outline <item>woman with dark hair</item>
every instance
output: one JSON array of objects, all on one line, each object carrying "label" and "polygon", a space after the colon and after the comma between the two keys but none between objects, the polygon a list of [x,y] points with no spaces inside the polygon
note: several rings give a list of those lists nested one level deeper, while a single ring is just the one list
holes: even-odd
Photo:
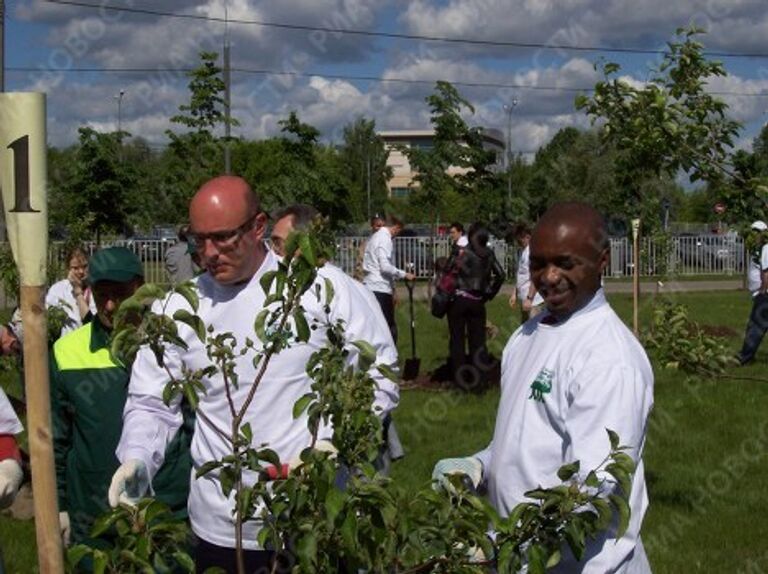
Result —
[{"label": "woman with dark hair", "polygon": [[95,304],[87,283],[88,271],[88,255],[82,247],[78,246],[69,250],[65,259],[68,271],[67,277],[53,284],[46,295],[46,308],[57,307],[65,312],[66,317],[59,336],[63,335],[78,328],[89,321],[96,311]]},{"label": "woman with dark hair", "polygon": [[488,247],[489,231],[483,226],[475,222],[469,229],[468,244],[454,259],[451,263],[457,271],[455,298],[450,305],[447,313],[450,337],[450,361],[453,380],[462,390],[473,390],[482,385],[491,366],[488,360],[486,346],[486,314],[485,303],[493,298],[499,291],[504,280],[504,272],[493,251]]}]

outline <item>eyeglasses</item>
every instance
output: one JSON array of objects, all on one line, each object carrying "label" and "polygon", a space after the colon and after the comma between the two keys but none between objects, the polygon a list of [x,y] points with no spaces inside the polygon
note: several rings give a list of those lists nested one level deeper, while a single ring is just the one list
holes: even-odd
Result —
[{"label": "eyeglasses", "polygon": [[204,249],[206,241],[210,240],[215,247],[220,250],[225,250],[234,248],[244,234],[251,230],[254,222],[260,214],[257,212],[251,216],[241,225],[235,229],[219,231],[208,233],[198,233],[191,230],[187,237],[189,241],[193,243],[196,250],[201,251]]}]

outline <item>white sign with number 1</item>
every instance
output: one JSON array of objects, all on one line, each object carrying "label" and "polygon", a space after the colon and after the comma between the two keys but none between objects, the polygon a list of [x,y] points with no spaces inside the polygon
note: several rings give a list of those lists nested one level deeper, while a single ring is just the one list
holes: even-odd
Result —
[{"label": "white sign with number 1", "polygon": [[45,128],[46,106],[45,95],[41,93],[0,93],[0,188],[2,192],[9,241],[18,267],[22,286],[45,286],[48,241],[46,184],[47,178],[46,155],[46,132]]}]

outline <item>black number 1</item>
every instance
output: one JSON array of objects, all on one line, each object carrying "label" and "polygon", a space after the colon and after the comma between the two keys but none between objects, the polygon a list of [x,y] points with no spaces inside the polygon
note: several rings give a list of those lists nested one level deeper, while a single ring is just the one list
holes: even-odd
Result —
[{"label": "black number 1", "polygon": [[40,212],[32,208],[30,201],[29,168],[29,136],[23,136],[10,144],[7,148],[13,150],[14,156],[15,205],[11,212]]}]

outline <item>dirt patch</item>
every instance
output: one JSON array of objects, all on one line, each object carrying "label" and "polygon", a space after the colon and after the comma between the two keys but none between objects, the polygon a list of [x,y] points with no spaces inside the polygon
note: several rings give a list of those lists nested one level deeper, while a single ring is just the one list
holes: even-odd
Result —
[{"label": "dirt patch", "polygon": [[709,336],[729,338],[730,337],[738,337],[740,333],[730,327],[719,325],[700,325],[700,328],[703,333]]}]

